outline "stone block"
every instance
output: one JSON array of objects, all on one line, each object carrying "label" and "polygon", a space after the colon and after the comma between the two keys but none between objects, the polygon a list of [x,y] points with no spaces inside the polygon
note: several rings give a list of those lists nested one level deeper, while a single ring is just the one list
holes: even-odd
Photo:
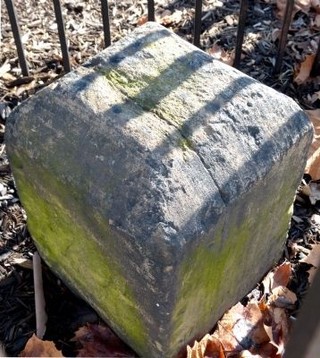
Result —
[{"label": "stone block", "polygon": [[224,312],[247,293],[280,256],[286,236],[294,194],[302,175],[312,135],[312,129],[304,113],[294,101],[238,71],[216,60],[159,25],[148,23],[21,104],[8,118],[6,136],[7,150],[21,200],[27,212],[29,229],[43,258],[60,277],[92,305],[117,333],[143,357],[172,357],[190,341],[209,331]]}]

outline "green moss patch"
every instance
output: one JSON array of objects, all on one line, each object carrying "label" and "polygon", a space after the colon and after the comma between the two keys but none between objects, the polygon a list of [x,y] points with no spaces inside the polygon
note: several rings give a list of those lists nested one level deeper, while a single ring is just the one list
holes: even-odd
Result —
[{"label": "green moss patch", "polygon": [[[87,299],[107,321],[115,323],[112,326],[121,337],[129,337],[134,344],[136,349],[142,351],[146,351],[146,334],[137,303],[131,288],[122,273],[119,264],[112,259],[112,252],[108,252],[98,241],[94,232],[84,225],[89,219],[76,216],[80,213],[84,212],[83,203],[70,197],[70,190],[44,169],[34,168],[22,169],[23,159],[16,157],[12,159],[14,164],[14,174],[16,179],[20,197],[28,214],[28,227],[42,256],[53,270],[59,274],[74,289]],[[88,216],[96,218],[97,232],[104,232],[104,241],[112,240],[110,229],[97,212],[92,214],[92,208],[89,214],[86,210]],[[26,172],[32,172],[32,184]],[[49,192],[44,188],[51,188]],[[51,193],[60,193],[55,196]]]}]

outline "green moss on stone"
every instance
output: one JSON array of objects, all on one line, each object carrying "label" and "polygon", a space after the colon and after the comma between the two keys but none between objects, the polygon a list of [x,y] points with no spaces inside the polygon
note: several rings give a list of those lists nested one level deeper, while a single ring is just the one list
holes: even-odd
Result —
[{"label": "green moss on stone", "polygon": [[181,138],[180,140],[179,138],[178,146],[184,151],[188,149],[194,150],[193,149],[193,145],[192,141],[188,138]]},{"label": "green moss on stone", "polygon": [[[261,271],[261,263],[256,264],[257,257],[266,264],[266,270],[274,263],[273,258],[280,254],[288,227],[291,211],[284,215],[271,214],[266,215],[266,211],[261,210],[261,221],[255,217],[254,224],[248,216],[240,224],[235,221],[235,216],[231,214],[232,221],[226,221],[222,218],[216,226],[214,236],[208,245],[208,240],[200,241],[191,254],[186,257],[182,263],[178,274],[180,278],[181,286],[178,291],[176,307],[173,314],[172,347],[180,346],[184,339],[191,339],[194,332],[198,332],[197,327],[211,329],[212,317],[222,315],[221,307],[225,307],[226,303],[233,306],[235,297],[239,297],[239,291],[252,289],[253,287],[240,288],[243,277],[263,275],[257,271],[256,275],[250,274],[258,267]],[[267,222],[269,226],[278,217],[282,218],[281,222],[277,221],[278,231],[278,236],[273,245],[272,252],[269,259],[270,244],[266,241],[262,243],[258,238],[260,232]],[[277,209],[283,213],[283,206]]]},{"label": "green moss on stone", "polygon": [[194,88],[196,86],[197,78],[191,68],[187,66],[185,62],[176,61],[172,64],[168,64],[167,67],[155,72],[155,67],[149,68],[152,72],[147,75],[131,71],[125,72],[120,69],[99,68],[98,71],[103,74],[110,84],[119,90],[144,110],[149,111],[155,114],[160,118],[173,125],[179,130],[183,124],[184,120],[188,113],[186,109],[186,104],[178,97],[174,95],[174,91],[179,87],[186,86],[186,89]]},{"label": "green moss on stone", "polygon": [[[104,232],[103,241],[112,240],[110,229],[97,212],[92,215],[92,208],[89,212],[80,207],[81,202],[70,197],[70,190],[43,169],[30,168],[22,171],[23,162],[27,162],[15,155],[12,159],[19,195],[28,214],[28,227],[42,256],[53,270],[59,274],[74,289],[90,302],[106,320],[113,323],[112,327],[123,337],[130,337],[138,351],[142,352],[146,351],[146,338],[147,334],[139,312],[138,305],[131,288],[123,275],[119,264],[113,260],[112,252],[108,252],[109,245],[101,245],[95,236],[94,232]],[[84,212],[96,219],[97,228],[89,228],[84,217],[76,217],[75,214]],[[26,171],[32,172],[32,180],[26,175]],[[50,188],[49,192],[44,188]]]}]

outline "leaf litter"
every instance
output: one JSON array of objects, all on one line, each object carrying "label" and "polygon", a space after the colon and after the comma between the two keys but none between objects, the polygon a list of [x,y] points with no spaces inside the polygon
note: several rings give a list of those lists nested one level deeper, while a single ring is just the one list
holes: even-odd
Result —
[{"label": "leaf litter", "polygon": [[[193,347],[188,346],[188,358],[197,357],[230,357],[252,356],[274,358],[281,357],[284,351],[284,347],[288,340],[289,336],[290,321],[288,310],[291,309],[297,300],[296,294],[286,287],[290,281],[292,272],[292,268],[290,262],[284,262],[266,275],[261,284],[263,293],[260,298],[252,297],[245,305],[239,302],[228,311],[217,324],[217,326],[212,335],[208,335],[203,338],[203,342],[195,342]],[[202,356],[193,352],[198,352],[199,347],[206,347],[207,342],[210,342],[211,337],[214,339],[215,345],[210,344],[210,356],[205,349]]]},{"label": "leaf litter", "polygon": [[[305,177],[298,189],[286,247],[280,264],[265,277],[259,285],[240,302],[230,309],[219,322],[212,334],[208,334],[199,342],[195,342],[193,347],[188,346],[186,355],[193,358],[212,357],[281,357],[289,335],[291,323],[311,282],[318,265],[320,237],[319,233],[320,193],[320,145],[319,140],[320,102],[319,77],[311,77],[310,73],[319,40],[320,20],[320,0],[300,0],[296,2],[281,74],[277,77],[272,75],[284,8],[284,0],[268,0],[257,2],[249,9],[241,62],[241,71],[294,98],[306,109],[315,129],[315,137],[309,156]],[[17,355],[28,346],[33,356],[40,356],[42,349],[48,357],[53,352],[58,357],[62,350],[66,356],[79,355],[127,354],[125,346],[85,303],[77,298],[43,264],[47,314],[49,318],[44,341],[30,334],[35,331],[35,310],[33,300],[33,282],[30,264],[35,249],[26,227],[26,216],[19,202],[3,145],[4,122],[14,106],[63,74],[62,61],[51,1],[41,0],[36,5],[30,1],[15,0],[30,69],[30,77],[21,77],[7,15],[5,8],[2,17],[2,40],[0,56],[0,166],[0,218],[2,237],[0,244],[0,287],[4,304],[0,311],[0,337],[10,354]],[[63,2],[63,9],[72,65],[75,67],[102,49],[103,41],[100,9],[93,0]],[[203,6],[201,47],[218,60],[232,65],[239,6],[239,2],[231,0],[206,0]],[[138,0],[110,1],[112,41],[116,41],[147,20],[146,2]],[[188,41],[192,40],[194,10],[188,1],[180,0],[173,3],[159,0],[155,19]],[[56,353],[54,344],[53,339],[59,347]]]}]

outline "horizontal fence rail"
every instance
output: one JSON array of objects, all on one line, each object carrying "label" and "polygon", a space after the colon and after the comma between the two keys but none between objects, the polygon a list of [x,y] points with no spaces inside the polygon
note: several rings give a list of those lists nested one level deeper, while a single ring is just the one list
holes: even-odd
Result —
[{"label": "horizontal fence rail", "polygon": [[[23,76],[28,76],[29,72],[27,63],[21,39],[19,26],[14,5],[13,0],[5,0],[7,9],[16,47],[21,70]],[[294,0],[287,0],[285,15],[280,37],[274,70],[275,75],[280,73],[286,46],[288,33],[290,27],[294,5]],[[63,64],[65,72],[69,72],[71,68],[66,37],[65,33],[64,22],[61,9],[61,4],[60,0],[53,0],[55,13],[62,56],[63,60]],[[245,26],[249,4],[249,0],[240,0],[240,10],[235,51],[235,57],[233,66],[240,69],[241,56],[245,30]],[[101,0],[101,11],[103,24],[104,40],[104,46],[107,47],[111,45],[110,22],[109,9],[108,0]],[[194,25],[193,42],[195,46],[200,47],[202,19],[202,0],[195,0],[195,8]],[[312,70],[311,75],[315,76],[320,74],[320,41],[319,44]],[[148,0],[148,21],[155,21],[155,5],[154,0]]]}]

